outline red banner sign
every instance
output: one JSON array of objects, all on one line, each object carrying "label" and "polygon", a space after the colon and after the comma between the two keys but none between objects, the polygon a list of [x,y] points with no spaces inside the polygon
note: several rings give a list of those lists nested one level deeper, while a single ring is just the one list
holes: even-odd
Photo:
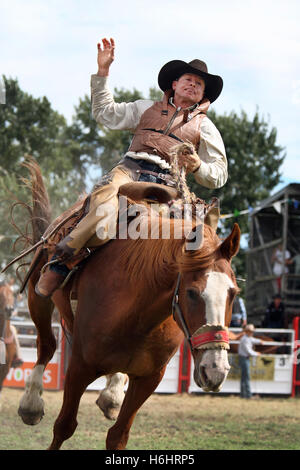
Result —
[{"label": "red banner sign", "polygon": [[[9,371],[2,385],[8,387],[25,388],[25,382],[29,376],[34,366],[34,362],[24,362],[22,367],[12,368]],[[51,389],[55,390],[59,389],[59,375],[58,364],[50,363],[45,370],[43,376],[43,385],[45,389]]]}]

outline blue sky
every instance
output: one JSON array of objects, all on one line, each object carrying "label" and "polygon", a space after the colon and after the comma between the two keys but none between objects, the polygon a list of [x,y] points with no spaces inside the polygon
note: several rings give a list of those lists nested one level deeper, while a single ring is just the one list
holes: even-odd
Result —
[{"label": "blue sky", "polygon": [[96,72],[96,45],[102,37],[114,37],[116,44],[116,58],[111,68],[110,87],[138,88],[146,95],[150,86],[156,86],[158,70],[169,60],[180,59],[188,61],[198,57],[206,62],[210,72],[222,75],[224,82],[224,87],[221,97],[213,104],[217,114],[244,109],[251,117],[258,106],[259,112],[278,130],[278,143],[286,148],[287,157],[282,167],[283,185],[292,182],[300,182],[300,134],[299,129],[300,107],[300,0],[250,0],[246,1],[218,0],[212,2],[200,0],[126,0],[66,0],[62,1],[52,0],[1,0],[0,5],[0,74],[18,79],[22,89],[36,96],[47,96],[53,107],[71,120],[74,108],[80,97],[89,93],[90,75]]}]

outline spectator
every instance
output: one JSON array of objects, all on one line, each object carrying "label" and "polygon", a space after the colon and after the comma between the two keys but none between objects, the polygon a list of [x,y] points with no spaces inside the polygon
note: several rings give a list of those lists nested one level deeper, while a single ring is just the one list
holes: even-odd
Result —
[{"label": "spectator", "polygon": [[285,324],[285,306],[283,302],[280,294],[278,294],[273,297],[273,301],[269,304],[267,308],[266,313],[264,324],[266,328],[284,328]]},{"label": "spectator", "polygon": [[240,395],[241,398],[251,399],[252,397],[251,387],[250,380],[250,356],[257,356],[261,354],[253,349],[253,345],[258,344],[265,344],[260,339],[254,338],[253,339],[253,335],[255,328],[253,324],[247,324],[244,329],[245,334],[241,337],[238,349],[239,363],[241,370]]},{"label": "spectator", "polygon": [[289,251],[287,250],[283,251],[283,245],[281,244],[280,243],[273,253],[271,261],[273,264],[273,274],[277,276],[277,288],[279,292],[281,289],[281,279],[282,275],[289,272],[289,270],[288,265],[292,263],[291,255]]},{"label": "spectator", "polygon": [[230,327],[244,327],[247,323],[247,315],[244,302],[242,298],[238,296],[234,299],[234,301],[232,311],[232,317],[230,325]]},{"label": "spectator", "polygon": [[296,277],[296,282],[293,284],[296,284],[292,287],[297,290],[300,289],[300,259],[300,254],[296,254],[294,258],[294,274],[297,274],[295,275],[299,276],[297,279]]},{"label": "spectator", "polygon": [[15,321],[23,321],[25,320],[25,316],[21,316],[19,315],[23,310],[23,315],[25,312],[25,315],[27,310],[26,305],[26,299],[23,295],[23,294],[18,293],[15,299],[14,306],[14,311],[13,311],[11,319]]}]

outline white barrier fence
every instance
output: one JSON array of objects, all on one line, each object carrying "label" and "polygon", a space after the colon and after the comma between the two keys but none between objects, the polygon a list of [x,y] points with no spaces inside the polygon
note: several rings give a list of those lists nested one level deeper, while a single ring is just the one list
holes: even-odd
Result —
[{"label": "white barrier fence", "polygon": [[[255,336],[266,335],[275,339],[265,344],[272,346],[285,347],[284,353],[272,354],[261,354],[260,356],[251,358],[251,384],[253,393],[264,394],[291,394],[293,377],[294,341],[295,332],[291,329],[255,329]],[[193,378],[194,364],[189,350],[183,360],[183,347],[181,347],[169,362],[163,379],[157,388],[155,393],[177,393],[182,391],[181,382],[186,380],[186,390],[190,393],[204,393],[195,383]],[[35,345],[36,335],[34,324],[30,321],[11,321],[17,329],[21,348],[21,353],[24,364],[20,367],[10,369],[3,386],[24,388],[26,379],[33,367],[36,360],[37,354]],[[63,388],[65,355],[65,341],[62,328],[59,323],[53,323],[53,329],[57,342],[57,349],[44,374],[44,388],[56,390]],[[238,364],[238,354],[229,353],[229,361],[231,365],[231,370],[221,392],[226,393],[239,393],[240,387],[240,370]],[[106,379],[102,377],[90,384],[87,390],[100,390],[105,387]],[[235,346],[239,341],[230,341],[231,347]],[[241,329],[231,328],[232,332],[239,333]],[[187,372],[183,373],[184,367]]]}]

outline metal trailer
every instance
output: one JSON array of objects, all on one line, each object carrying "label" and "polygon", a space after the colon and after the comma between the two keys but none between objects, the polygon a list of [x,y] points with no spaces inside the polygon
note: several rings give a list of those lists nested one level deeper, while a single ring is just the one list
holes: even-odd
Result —
[{"label": "metal trailer", "polygon": [[[249,249],[247,253],[247,273],[246,302],[248,321],[262,327],[267,306],[271,302],[274,295],[280,292],[285,305],[286,318],[285,327],[290,327],[293,319],[300,311],[300,184],[295,183],[287,186],[272,196],[260,203],[259,207],[250,212],[250,232]],[[284,273],[281,277],[274,273],[274,264],[271,257],[280,244],[286,261],[286,250],[291,254],[292,263],[286,266],[288,272]]]}]

